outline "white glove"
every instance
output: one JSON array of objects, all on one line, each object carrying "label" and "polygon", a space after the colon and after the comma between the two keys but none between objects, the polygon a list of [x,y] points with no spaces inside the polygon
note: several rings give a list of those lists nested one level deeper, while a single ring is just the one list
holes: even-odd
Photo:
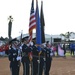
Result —
[{"label": "white glove", "polygon": [[45,62],[46,60],[46,58],[42,58],[44,59]]},{"label": "white glove", "polygon": [[21,56],[19,56],[15,59],[17,59],[17,61],[21,60]]},{"label": "white glove", "polygon": [[26,45],[29,46],[29,44]]},{"label": "white glove", "polygon": [[38,63],[40,63],[40,60],[37,60]]},{"label": "white glove", "polygon": [[33,46],[33,42],[30,42],[30,45]]}]

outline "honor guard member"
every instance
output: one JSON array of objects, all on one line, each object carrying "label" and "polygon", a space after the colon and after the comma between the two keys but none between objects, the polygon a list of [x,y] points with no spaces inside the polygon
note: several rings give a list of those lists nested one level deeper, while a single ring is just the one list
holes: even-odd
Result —
[{"label": "honor guard member", "polygon": [[28,54],[29,54],[30,50],[31,49],[27,46],[28,40],[28,36],[27,36],[23,38],[23,41],[24,43],[22,47],[22,58],[23,70],[23,75],[29,75],[29,64],[30,62]]},{"label": "honor guard member", "polygon": [[38,75],[38,52],[39,54],[36,44],[35,46],[36,42],[36,40],[35,42],[36,38],[33,38],[32,43],[33,41],[32,51],[33,57],[32,61],[33,63],[32,67],[33,75]]},{"label": "honor guard member", "polygon": [[11,75],[19,75],[19,69],[20,67],[19,62],[21,59],[22,58],[18,56],[18,49],[16,48],[17,46],[17,42],[16,44],[17,39],[15,38],[16,39],[11,39],[13,40],[9,41],[9,45],[11,45],[11,46],[8,51],[9,51],[8,57],[10,62],[10,65]]},{"label": "honor guard member", "polygon": [[[41,45],[40,58],[40,64],[39,71],[39,75],[43,75],[44,62],[44,55],[45,53],[44,44]],[[44,71],[45,71],[45,70],[44,69]]]},{"label": "honor guard member", "polygon": [[51,54],[51,50],[48,45],[46,42],[45,52],[45,56],[46,62],[45,61],[46,65],[45,75],[49,75],[50,69],[51,68],[52,56],[49,54]]}]

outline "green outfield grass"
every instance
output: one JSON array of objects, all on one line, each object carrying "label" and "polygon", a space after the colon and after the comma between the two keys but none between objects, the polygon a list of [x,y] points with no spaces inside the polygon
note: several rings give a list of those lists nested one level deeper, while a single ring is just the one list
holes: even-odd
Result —
[{"label": "green outfield grass", "polygon": [[[71,56],[70,51],[67,51],[65,55],[66,56]],[[57,56],[57,53],[55,53],[55,56]],[[73,55],[72,54],[72,56],[73,56]]]},{"label": "green outfield grass", "polygon": [[70,52],[68,52],[67,51],[66,56],[71,56]]}]

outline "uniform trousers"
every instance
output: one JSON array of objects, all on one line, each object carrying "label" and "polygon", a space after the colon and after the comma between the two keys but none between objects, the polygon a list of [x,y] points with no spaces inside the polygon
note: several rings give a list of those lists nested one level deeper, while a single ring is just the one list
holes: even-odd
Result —
[{"label": "uniform trousers", "polygon": [[10,62],[10,65],[11,75],[19,75],[19,69],[20,67],[17,61],[15,62]]},{"label": "uniform trousers", "polygon": [[41,57],[40,56],[40,60],[39,71],[39,75],[42,75],[43,73],[44,61],[45,60]]},{"label": "uniform trousers", "polygon": [[71,56],[73,54],[74,56],[74,49],[71,49]]},{"label": "uniform trousers", "polygon": [[32,59],[33,65],[33,69],[32,72],[33,70],[33,75],[38,75],[38,64],[37,57],[33,57],[33,61]]},{"label": "uniform trousers", "polygon": [[51,75],[49,73],[51,66],[52,58],[51,57],[47,57],[46,60],[46,68],[45,75]]},{"label": "uniform trousers", "polygon": [[24,57],[22,58],[23,70],[23,75],[29,75],[29,64],[30,62],[28,57]]}]

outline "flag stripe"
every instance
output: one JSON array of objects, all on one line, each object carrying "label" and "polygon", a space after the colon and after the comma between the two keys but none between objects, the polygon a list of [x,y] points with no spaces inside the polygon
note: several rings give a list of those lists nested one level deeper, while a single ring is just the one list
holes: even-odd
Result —
[{"label": "flag stripe", "polygon": [[34,23],[36,23],[36,20],[31,20],[29,26]]},{"label": "flag stripe", "polygon": [[36,26],[36,22],[33,22],[32,24],[31,22],[29,28],[33,28],[31,27]]},{"label": "flag stripe", "polygon": [[29,29],[29,34],[35,27],[34,25],[33,27]]},{"label": "flag stripe", "polygon": [[35,17],[35,13],[32,13],[30,19],[36,18]]}]

